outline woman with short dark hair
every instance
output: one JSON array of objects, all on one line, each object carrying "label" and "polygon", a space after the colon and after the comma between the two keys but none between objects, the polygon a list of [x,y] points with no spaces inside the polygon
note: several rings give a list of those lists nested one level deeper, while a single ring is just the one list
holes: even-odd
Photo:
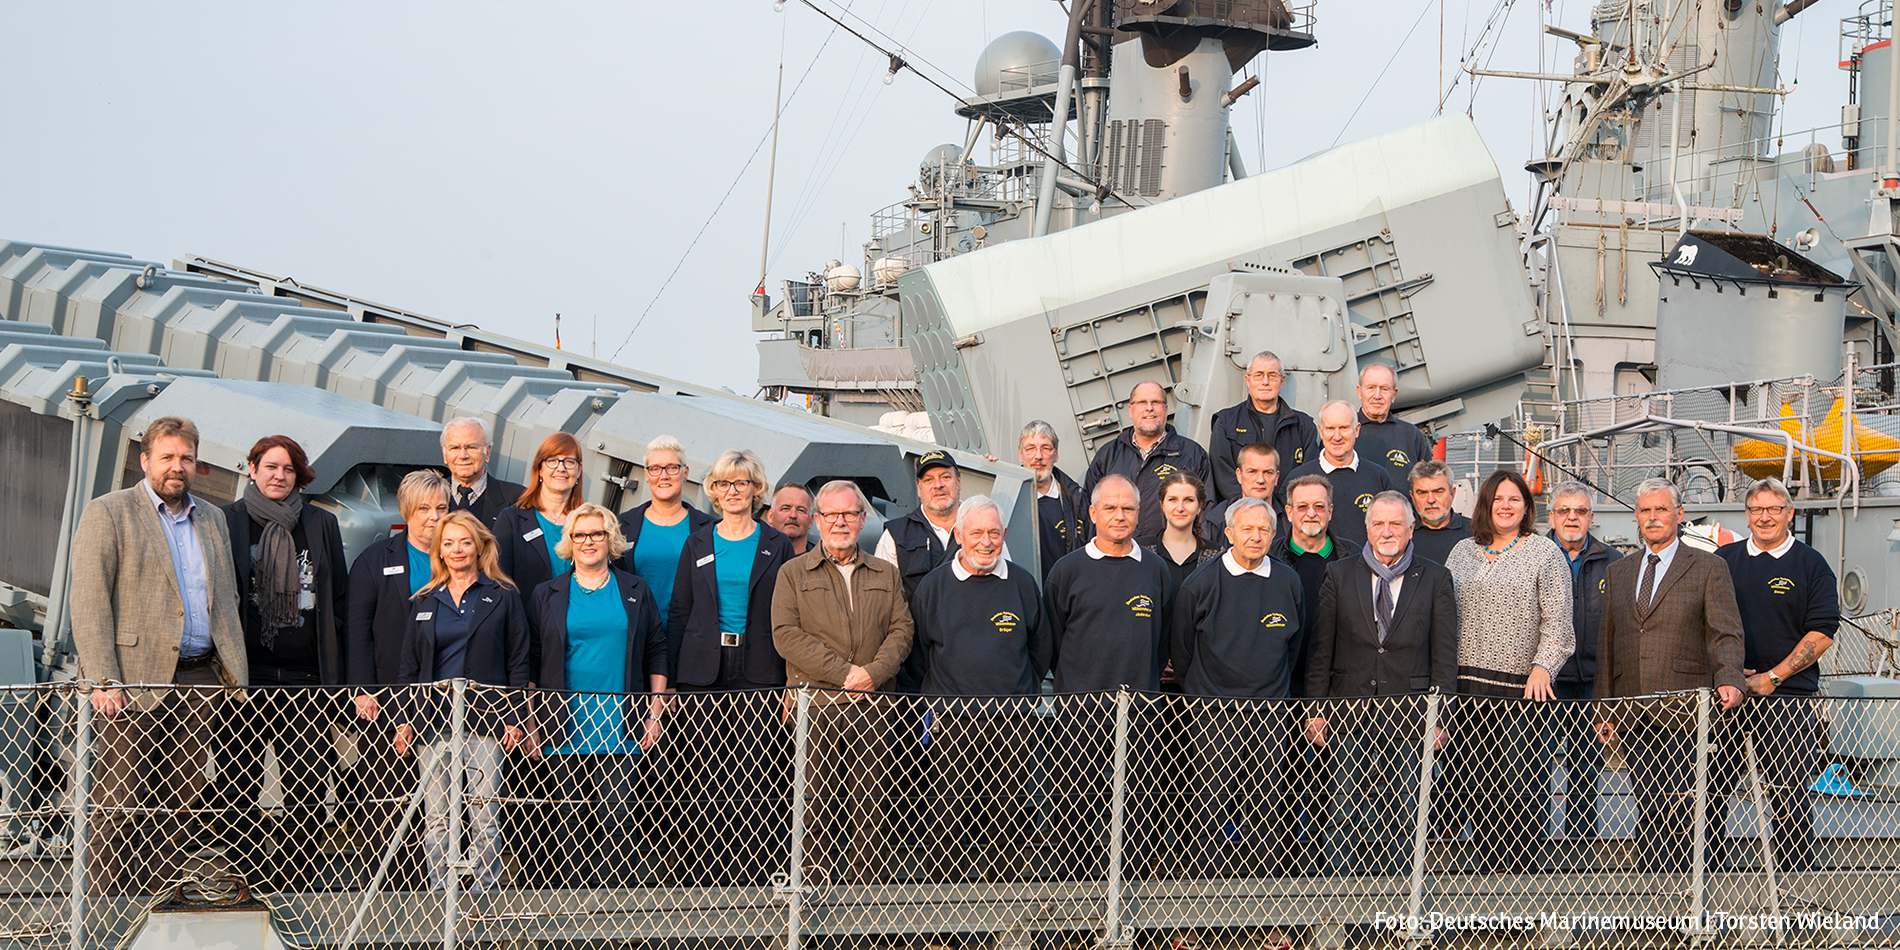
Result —
[{"label": "woman with short dark hair", "polygon": [[1543,702],[1555,698],[1550,682],[1574,648],[1569,560],[1555,542],[1534,532],[1534,503],[1528,484],[1518,472],[1501,468],[1485,480],[1477,495],[1470,538],[1457,542],[1446,561],[1454,580],[1459,610],[1459,695],[1488,698],[1460,704],[1454,736],[1466,736],[1451,754],[1458,774],[1453,785],[1473,824],[1477,858],[1488,872],[1523,873],[1537,870],[1532,845],[1541,835],[1542,772],[1537,769],[1538,721],[1530,707],[1511,700]]},{"label": "woman with short dark hair", "polygon": [[244,706],[232,762],[244,801],[254,801],[262,792],[264,751],[276,750],[285,807],[274,821],[262,808],[244,807],[236,824],[248,885],[258,890],[310,889],[323,837],[323,800],[334,764],[328,727],[345,713],[341,692],[323,690],[346,682],[341,628],[348,611],[348,568],[335,515],[305,501],[301,491],[317,477],[300,445],[286,434],[260,438],[247,453],[247,479],[240,499],[225,506],[251,685],[250,702]]}]

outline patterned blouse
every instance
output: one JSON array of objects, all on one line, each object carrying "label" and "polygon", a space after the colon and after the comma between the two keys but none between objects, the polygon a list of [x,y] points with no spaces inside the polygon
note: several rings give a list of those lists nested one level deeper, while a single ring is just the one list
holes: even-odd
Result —
[{"label": "patterned blouse", "polygon": [[1459,692],[1486,695],[1520,695],[1533,666],[1545,669],[1554,676],[1575,649],[1570,572],[1565,555],[1556,543],[1539,534],[1523,535],[1495,561],[1488,561],[1482,548],[1472,539],[1461,540],[1451,551],[1446,564],[1453,576],[1459,611]]}]

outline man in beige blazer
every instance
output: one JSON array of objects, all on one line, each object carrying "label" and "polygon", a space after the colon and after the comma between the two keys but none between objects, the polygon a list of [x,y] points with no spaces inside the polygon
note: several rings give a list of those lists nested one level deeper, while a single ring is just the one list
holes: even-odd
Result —
[{"label": "man in beige blazer", "polygon": [[[1727,563],[1720,557],[1683,545],[1677,537],[1683,513],[1678,490],[1668,480],[1653,477],[1637,485],[1637,523],[1645,548],[1609,566],[1598,647],[1597,698],[1673,696],[1599,705],[1596,728],[1600,743],[1621,746],[1630,765],[1640,810],[1636,853],[1657,864],[1642,869],[1678,873],[1688,871],[1692,846],[1696,719],[1691,690],[1714,687],[1722,711],[1736,709],[1744,700],[1744,643],[1739,611]],[[1716,781],[1711,779],[1709,835],[1722,833],[1713,806]]]},{"label": "man in beige blazer", "polygon": [[176,880],[191,823],[190,813],[206,793],[206,762],[222,733],[219,711],[226,705],[218,690],[175,690],[150,687],[243,685],[248,671],[226,521],[218,507],[200,503],[188,493],[197,462],[198,431],[188,419],[167,416],[153,421],[143,434],[140,461],[145,477],[138,485],[92,499],[80,517],[72,554],[72,624],[83,678],[93,680],[95,809],[88,837],[87,872],[93,894],[156,894]]}]

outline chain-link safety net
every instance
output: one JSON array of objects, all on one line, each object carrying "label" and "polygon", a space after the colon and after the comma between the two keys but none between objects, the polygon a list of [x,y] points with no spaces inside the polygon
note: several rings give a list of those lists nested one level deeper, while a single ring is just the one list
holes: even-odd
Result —
[{"label": "chain-link safety net", "polygon": [[503,691],[455,680],[395,693],[313,688],[100,688],[71,683],[0,691],[0,840],[7,891],[0,907],[0,947],[124,947],[154,909],[262,906],[285,945],[304,947],[431,945],[903,948],[1338,947],[1394,944],[1647,947],[1700,935],[1734,946],[1890,946],[1900,939],[1900,698],[1878,698],[1883,679],[1832,681],[1830,697],[1756,697],[1731,712],[1709,691],[1605,702],[1426,695],[1379,699],[1227,701],[1140,692],[962,699],[798,690],[681,693],[660,704],[643,695]]}]

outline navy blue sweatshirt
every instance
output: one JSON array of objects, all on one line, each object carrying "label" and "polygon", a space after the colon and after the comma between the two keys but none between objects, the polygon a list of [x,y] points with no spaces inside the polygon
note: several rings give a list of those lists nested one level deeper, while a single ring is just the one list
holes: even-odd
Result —
[{"label": "navy blue sweatshirt", "polygon": [[915,632],[912,650],[927,657],[920,692],[926,695],[981,697],[1036,694],[1049,664],[1051,647],[1039,593],[1033,575],[1021,566],[1008,562],[1000,567],[1007,577],[990,574],[958,578],[954,563],[946,563],[924,576],[910,602]]},{"label": "navy blue sweatshirt", "polygon": [[[1779,559],[1765,553],[1750,556],[1747,539],[1720,547],[1716,553],[1728,563],[1742,619],[1745,641],[1745,668],[1765,672],[1787,657],[1810,630],[1833,637],[1840,621],[1836,576],[1823,556],[1799,540]],[[1819,668],[1817,664],[1786,678],[1775,694],[1814,694],[1819,685]]]},{"label": "navy blue sweatshirt", "polygon": [[1182,586],[1176,595],[1172,655],[1184,694],[1228,698],[1273,699],[1289,697],[1303,617],[1303,598],[1299,579],[1289,566],[1266,559],[1261,563],[1268,576],[1250,572],[1234,574],[1227,555],[1202,565]]},{"label": "navy blue sweatshirt", "polygon": [[1098,448],[1086,474],[1083,488],[1085,500],[1103,476],[1117,474],[1130,478],[1140,493],[1139,519],[1134,539],[1138,545],[1153,546],[1165,530],[1166,522],[1161,510],[1160,480],[1178,471],[1193,473],[1206,485],[1212,479],[1212,470],[1207,453],[1198,443],[1177,433],[1172,425],[1167,425],[1162,437],[1145,457],[1134,441],[1134,428],[1127,428],[1114,440]]},{"label": "navy blue sweatshirt", "polygon": [[1449,521],[1445,527],[1436,529],[1429,528],[1421,521],[1415,525],[1413,540],[1415,556],[1422,556],[1444,566],[1451,551],[1458,542],[1471,537],[1471,521],[1466,516],[1453,512]]},{"label": "navy blue sweatshirt", "polygon": [[1052,666],[1056,691],[1065,693],[1115,690],[1124,685],[1140,690],[1159,691],[1161,672],[1168,660],[1173,584],[1167,568],[1158,556],[1135,547],[1136,556],[1094,558],[1093,543],[1059,560],[1045,584],[1045,613],[1053,647]]},{"label": "navy blue sweatshirt", "polygon": [[1357,416],[1360,427],[1356,442],[1356,448],[1363,458],[1385,468],[1395,482],[1405,483],[1412,465],[1434,457],[1434,443],[1415,426],[1389,413],[1383,422],[1374,422],[1361,411]]}]

